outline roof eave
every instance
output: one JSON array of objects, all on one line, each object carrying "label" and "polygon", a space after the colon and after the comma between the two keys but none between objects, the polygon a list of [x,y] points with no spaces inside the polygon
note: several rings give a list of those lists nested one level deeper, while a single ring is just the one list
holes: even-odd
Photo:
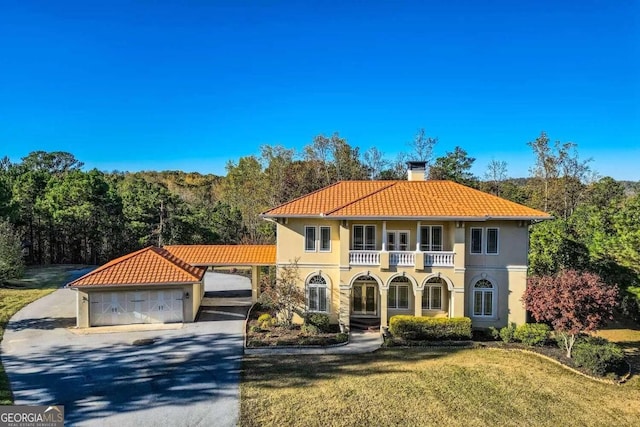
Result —
[{"label": "roof eave", "polygon": [[74,289],[88,289],[103,288],[108,289],[116,287],[134,287],[149,286],[156,287],[167,286],[171,287],[178,286],[190,285],[199,283],[203,280],[203,279],[185,282],[172,282],[150,283],[142,283],[110,284],[106,284],[76,285],[72,285],[72,283],[65,285],[65,288]]}]

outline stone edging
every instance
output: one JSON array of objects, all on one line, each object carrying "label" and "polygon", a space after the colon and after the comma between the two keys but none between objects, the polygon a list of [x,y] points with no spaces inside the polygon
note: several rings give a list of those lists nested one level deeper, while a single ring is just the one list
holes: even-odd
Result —
[{"label": "stone edging", "polygon": [[574,373],[598,382],[610,385],[620,385],[626,382],[630,378],[632,371],[630,364],[625,360],[628,367],[628,372],[619,380],[606,379],[592,376],[569,366],[553,358],[531,350],[516,348],[505,348],[486,346],[481,346],[481,348],[492,350],[499,350],[508,352],[511,351],[517,351],[523,353],[537,356],[548,361],[550,361]]},{"label": "stone edging", "polygon": [[251,313],[255,306],[255,303],[251,305],[244,322],[243,337],[243,347],[246,352],[246,350],[267,349],[267,350],[274,349],[272,350],[291,349],[293,350],[298,349],[325,349],[339,347],[349,344],[350,340],[350,333],[347,334],[347,341],[340,343],[333,344],[325,346],[272,346],[252,347],[248,347],[248,343],[247,328],[250,318]]}]

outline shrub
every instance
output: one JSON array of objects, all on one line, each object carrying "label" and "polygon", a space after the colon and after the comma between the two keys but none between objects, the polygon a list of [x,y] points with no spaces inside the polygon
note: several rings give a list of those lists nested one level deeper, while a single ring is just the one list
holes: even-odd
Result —
[{"label": "shrub", "polygon": [[503,342],[508,343],[513,342],[516,329],[516,324],[512,322],[508,325],[500,329],[499,335]]},{"label": "shrub", "polygon": [[258,323],[262,329],[268,329],[276,325],[276,320],[269,314],[268,313],[264,313],[258,317]]},{"label": "shrub", "polygon": [[489,330],[489,332],[494,340],[498,340],[501,338],[500,335],[500,330],[494,327],[490,327]]},{"label": "shrub", "polygon": [[347,342],[348,340],[349,335],[346,333],[338,333],[336,336],[336,341],[339,343]]},{"label": "shrub", "polygon": [[428,341],[447,340],[454,340],[471,339],[471,320],[465,317],[459,318],[442,318],[416,317],[408,315],[398,315],[391,317],[389,324],[389,332],[396,337],[408,340],[424,340]]},{"label": "shrub", "polygon": [[594,375],[603,376],[607,373],[612,372],[620,372],[624,367],[624,352],[620,347],[612,343],[607,342],[602,344],[593,343],[592,341],[581,341],[575,344],[573,351],[573,356],[575,364],[585,368]]},{"label": "shrub", "polygon": [[258,333],[262,331],[262,328],[260,326],[256,325],[253,325],[249,328],[251,332],[255,332]]},{"label": "shrub", "polygon": [[532,323],[530,324],[523,324],[517,327],[513,335],[516,340],[520,341],[524,344],[530,346],[537,346],[542,345],[546,342],[550,335],[550,329],[548,325],[541,323]]},{"label": "shrub", "polygon": [[305,323],[307,323],[317,327],[320,332],[326,333],[330,332],[330,319],[327,314],[319,313],[311,313],[306,316]]},{"label": "shrub", "polygon": [[623,297],[620,306],[623,315],[636,322],[640,324],[640,297],[628,292]]},{"label": "shrub", "polygon": [[316,335],[320,333],[320,329],[316,326],[312,324],[308,323],[306,323],[301,327],[302,332],[311,335]]}]

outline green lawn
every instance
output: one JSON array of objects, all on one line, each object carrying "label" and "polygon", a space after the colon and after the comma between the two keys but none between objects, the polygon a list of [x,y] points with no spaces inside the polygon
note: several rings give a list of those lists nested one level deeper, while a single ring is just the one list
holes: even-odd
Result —
[{"label": "green lawn", "polygon": [[[75,266],[64,265],[60,266],[54,266],[27,268],[25,273],[25,277],[21,280],[12,281],[4,286],[0,286],[0,342],[2,339],[7,322],[12,316],[24,306],[52,292],[64,284],[68,276],[69,270],[85,267],[83,266]],[[7,376],[1,363],[0,364],[0,405],[6,405],[11,404],[13,400]]]},{"label": "green lawn", "polygon": [[394,425],[417,426],[440,425],[452,426],[521,425],[546,426],[640,426],[640,379],[636,377],[622,386],[602,384],[572,373],[543,359],[522,353],[482,349],[440,350],[418,349],[384,349],[369,355],[335,355],[290,357],[256,356],[245,357],[241,393],[241,426],[389,426]]}]

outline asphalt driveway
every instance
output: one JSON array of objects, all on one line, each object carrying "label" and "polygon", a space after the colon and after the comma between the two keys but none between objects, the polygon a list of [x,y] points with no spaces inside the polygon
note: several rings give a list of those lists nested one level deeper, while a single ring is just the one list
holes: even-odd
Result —
[{"label": "asphalt driveway", "polygon": [[[250,280],[242,277],[208,272],[204,283],[206,293],[199,321],[176,329],[84,335],[72,332],[69,328],[75,325],[75,291],[61,289],[29,305],[15,315],[7,326],[2,345],[2,359],[13,389],[16,404],[38,405],[61,404],[65,406],[65,425],[146,426],[231,426],[237,424],[239,409],[239,373],[241,368],[243,319],[250,304]],[[133,345],[142,339],[147,345]]]}]

